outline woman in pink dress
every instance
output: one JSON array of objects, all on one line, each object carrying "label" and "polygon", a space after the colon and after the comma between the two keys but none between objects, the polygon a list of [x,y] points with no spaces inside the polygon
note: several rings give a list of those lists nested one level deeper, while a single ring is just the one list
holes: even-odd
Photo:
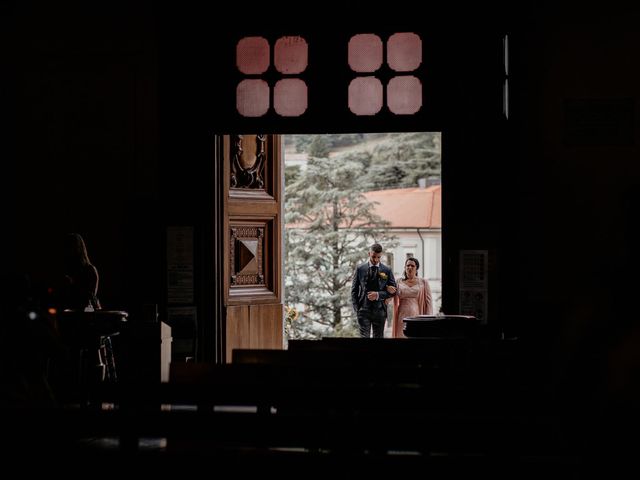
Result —
[{"label": "woman in pink dress", "polygon": [[432,315],[432,297],[430,287],[426,279],[418,277],[419,263],[417,259],[411,257],[406,259],[402,277],[398,282],[396,294],[393,298],[394,306],[392,333],[392,338],[406,338],[403,333],[403,318],[419,315]]}]

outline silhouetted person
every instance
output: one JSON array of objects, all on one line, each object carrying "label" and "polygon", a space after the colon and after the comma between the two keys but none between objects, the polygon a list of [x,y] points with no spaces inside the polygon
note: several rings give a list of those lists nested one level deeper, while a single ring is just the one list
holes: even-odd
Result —
[{"label": "silhouetted person", "polygon": [[86,403],[87,385],[101,378],[104,367],[100,352],[107,340],[110,347],[110,339],[101,333],[99,324],[93,312],[102,309],[98,296],[99,276],[97,268],[91,263],[85,242],[79,233],[68,233],[63,237],[62,256],[64,270],[60,283],[54,291],[54,303],[57,310],[57,324],[62,340],[69,352],[66,360],[57,364],[55,369],[56,391],[61,401],[71,401],[79,392],[81,401]]},{"label": "silhouetted person", "polygon": [[61,308],[66,309],[83,310],[89,306],[96,310],[101,308],[97,295],[98,290],[99,278],[98,272],[95,266],[90,261],[85,243],[81,235],[74,233],[68,233],[65,238],[65,242],[63,248],[63,257],[65,273],[65,278],[59,302]]}]

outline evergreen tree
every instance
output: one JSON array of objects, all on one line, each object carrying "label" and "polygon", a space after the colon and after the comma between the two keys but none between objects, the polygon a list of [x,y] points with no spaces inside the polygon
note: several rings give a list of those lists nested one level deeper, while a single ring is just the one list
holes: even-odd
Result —
[{"label": "evergreen tree", "polygon": [[409,188],[416,187],[419,178],[441,178],[440,133],[405,133],[390,136],[388,140],[380,143],[373,149],[371,164],[371,168],[367,170],[367,178],[373,190],[396,188]]},{"label": "evergreen tree", "polygon": [[287,228],[285,234],[285,295],[288,308],[299,307],[298,317],[288,325],[290,338],[318,338],[323,335],[344,336],[357,336],[357,323],[351,304],[350,288],[353,275],[357,264],[365,260],[369,246],[377,241],[387,248],[393,247],[393,238],[385,233],[386,223],[372,211],[373,204],[363,196],[363,186],[359,180],[363,175],[362,164],[336,157],[328,157],[328,150],[319,135],[312,142],[314,154],[323,153],[325,157],[311,156],[305,169],[288,185],[285,206]]},{"label": "evergreen tree", "polygon": [[285,184],[286,188],[293,183],[299,177],[301,169],[299,165],[286,165],[284,169],[284,176]]},{"label": "evergreen tree", "polygon": [[321,158],[325,158],[329,156],[330,151],[330,147],[329,140],[323,135],[315,135],[309,144],[307,152],[310,157]]}]

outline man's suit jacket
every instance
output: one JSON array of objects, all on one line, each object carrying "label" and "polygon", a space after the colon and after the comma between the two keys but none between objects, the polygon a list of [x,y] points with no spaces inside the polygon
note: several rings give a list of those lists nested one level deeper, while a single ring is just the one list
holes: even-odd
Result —
[{"label": "man's suit jacket", "polygon": [[[352,304],[356,314],[364,303],[366,299],[368,275],[369,273],[369,263],[367,262],[358,266],[353,277],[351,291]],[[378,301],[382,302],[391,296],[386,289],[387,285],[397,286],[393,273],[390,268],[381,263],[378,266],[378,281],[377,290],[379,297]]]}]

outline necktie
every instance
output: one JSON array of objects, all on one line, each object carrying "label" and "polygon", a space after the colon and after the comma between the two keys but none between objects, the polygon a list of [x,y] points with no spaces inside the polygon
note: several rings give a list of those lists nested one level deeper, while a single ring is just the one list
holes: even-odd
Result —
[{"label": "necktie", "polygon": [[369,277],[366,283],[366,289],[368,292],[373,291],[378,291],[378,285],[377,276],[378,270],[377,266],[371,266],[369,270]]},{"label": "necktie", "polygon": [[371,280],[376,279],[378,270],[378,267],[376,266],[371,266],[370,269],[370,278]]}]

